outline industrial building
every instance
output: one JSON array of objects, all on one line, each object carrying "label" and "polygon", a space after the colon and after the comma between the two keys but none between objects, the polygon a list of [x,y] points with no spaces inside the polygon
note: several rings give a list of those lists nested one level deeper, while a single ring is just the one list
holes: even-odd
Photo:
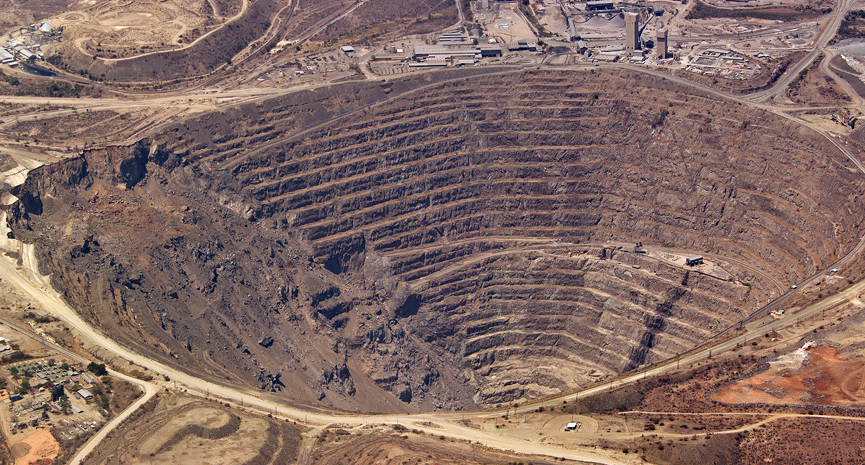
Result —
[{"label": "industrial building", "polygon": [[421,58],[428,62],[434,60],[448,60],[455,59],[476,60],[485,57],[499,57],[503,54],[501,46],[497,45],[491,45],[469,46],[458,47],[447,45],[419,45],[415,47],[414,54],[415,58]]},{"label": "industrial building", "polygon": [[377,61],[405,61],[411,57],[406,54],[377,54],[372,57],[372,60]]},{"label": "industrial building", "polygon": [[639,14],[631,12],[624,13],[625,25],[625,50],[630,53],[640,49],[641,48],[639,26]]},{"label": "industrial building", "polygon": [[479,47],[482,57],[501,57],[503,54],[501,46],[497,45],[482,45]]},{"label": "industrial building", "polygon": [[490,44],[475,45],[476,41],[470,41],[469,37],[460,32],[448,32],[439,36],[436,45],[418,45],[414,47],[414,58],[421,60],[420,62],[410,63],[410,67],[446,66],[450,60],[454,60],[456,64],[462,65],[476,63],[480,58],[499,57],[503,55],[502,47],[495,43],[495,39],[490,39]]},{"label": "industrial building", "polygon": [[614,5],[612,1],[597,0],[593,0],[586,3],[586,7],[587,11],[603,11],[614,10]]},{"label": "industrial building", "polygon": [[23,48],[18,51],[18,53],[21,59],[26,61],[35,60],[37,56],[36,55],[36,54],[25,48]]},{"label": "industrial building", "polygon": [[519,40],[516,45],[509,45],[508,47],[509,51],[514,51],[527,50],[532,52],[537,51],[537,44],[533,42],[529,42],[525,40]]},{"label": "industrial building", "polygon": [[573,431],[578,430],[581,424],[581,422],[568,422],[565,428],[565,431]]},{"label": "industrial building", "polygon": [[665,29],[657,31],[656,48],[658,53],[658,57],[663,59],[668,57],[669,52],[668,39],[668,31]]},{"label": "industrial building", "polygon": [[423,58],[434,57],[444,59],[467,57],[473,58],[476,55],[481,55],[481,50],[478,46],[461,47],[457,47],[441,45],[419,45],[415,47],[414,54],[415,57]]},{"label": "industrial building", "polygon": [[699,265],[703,263],[703,257],[700,255],[697,255],[686,258],[686,265],[689,266],[694,266]]},{"label": "industrial building", "polygon": [[437,42],[438,45],[454,45],[459,46],[466,45],[470,45],[469,38],[462,33],[457,31],[449,32],[440,35]]},{"label": "industrial building", "polygon": [[586,41],[582,40],[578,40],[576,43],[576,48],[579,53],[583,54],[587,51],[588,47],[588,43]]}]

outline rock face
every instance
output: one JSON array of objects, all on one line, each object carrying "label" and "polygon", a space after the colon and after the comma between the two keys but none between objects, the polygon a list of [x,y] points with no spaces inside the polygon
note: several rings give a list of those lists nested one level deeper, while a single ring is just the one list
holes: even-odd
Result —
[{"label": "rock face", "polygon": [[[556,392],[668,357],[692,347],[755,309],[774,289],[771,279],[787,284],[824,266],[857,243],[856,228],[862,220],[863,175],[826,140],[772,115],[721,102],[658,79],[622,72],[535,72],[485,76],[431,75],[386,84],[355,83],[240,107],[177,124],[134,146],[86,151],[80,158],[35,170],[14,193],[22,200],[12,208],[9,222],[17,238],[37,244],[42,266],[83,315],[129,345],[184,368],[329,405],[378,411],[470,407]],[[730,257],[723,265],[734,278],[724,281],[609,245],[608,240],[662,245]],[[739,266],[740,262],[763,271],[760,275]]]}]

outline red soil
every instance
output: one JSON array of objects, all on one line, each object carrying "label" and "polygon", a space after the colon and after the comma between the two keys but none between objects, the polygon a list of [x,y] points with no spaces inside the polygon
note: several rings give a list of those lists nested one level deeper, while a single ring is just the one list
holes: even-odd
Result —
[{"label": "red soil", "polygon": [[829,346],[823,345],[807,349],[808,356],[798,370],[782,367],[772,367],[763,372],[737,382],[710,395],[712,400],[730,404],[757,403],[790,405],[807,404],[846,406],[865,406],[865,358],[855,358],[847,360],[839,358],[840,351]]}]

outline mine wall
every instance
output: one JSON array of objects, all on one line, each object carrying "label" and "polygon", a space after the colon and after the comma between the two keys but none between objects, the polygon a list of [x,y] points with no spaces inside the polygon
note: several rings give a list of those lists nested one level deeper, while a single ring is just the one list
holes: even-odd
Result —
[{"label": "mine wall", "polygon": [[[10,208],[9,223],[16,238],[36,244],[41,266],[84,317],[130,346],[187,369],[335,407],[379,411],[475,407],[570,389],[682,353],[753,311],[776,290],[771,280],[793,283],[834,261],[858,241],[856,227],[862,220],[862,175],[827,140],[774,116],[693,93],[661,79],[620,71],[594,73],[532,71],[485,75],[444,74],[387,83],[350,83],[339,89],[320,89],[198,116],[166,127],[133,146],[88,150],[79,158],[37,169],[14,192],[21,201]],[[730,262],[721,263],[730,279],[720,279],[609,245],[607,241],[644,243],[722,255],[750,264],[759,274]],[[692,108],[711,109],[712,122],[690,118]]]}]

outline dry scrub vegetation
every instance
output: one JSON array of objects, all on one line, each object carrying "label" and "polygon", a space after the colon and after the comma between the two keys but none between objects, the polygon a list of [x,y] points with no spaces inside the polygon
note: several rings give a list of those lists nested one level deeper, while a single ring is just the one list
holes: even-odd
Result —
[{"label": "dry scrub vegetation", "polygon": [[308,463],[316,465],[336,465],[350,462],[354,465],[401,465],[405,464],[428,465],[436,464],[449,465],[473,464],[498,465],[533,464],[537,465],[570,464],[576,463],[569,460],[558,460],[551,458],[510,455],[463,441],[458,441],[442,436],[433,436],[395,424],[390,427],[372,427],[349,431],[339,428],[327,429],[320,434]]},{"label": "dry scrub vegetation", "polygon": [[742,463],[767,463],[797,465],[818,465],[862,463],[865,458],[865,422],[831,420],[815,418],[780,419],[761,427],[735,436],[739,441],[739,456]]},{"label": "dry scrub vegetation", "polygon": [[408,2],[401,0],[370,0],[343,19],[329,26],[311,39],[325,42],[326,46],[341,43],[369,43],[372,39],[380,36],[397,37],[409,34],[422,34],[442,29],[454,24],[459,20],[454,0],[434,0],[430,2]]},{"label": "dry scrub vegetation", "polygon": [[800,73],[790,84],[787,89],[787,96],[795,102],[806,104],[820,104],[839,105],[850,101],[850,97],[840,89],[833,79],[820,71],[820,64],[825,56],[821,53],[808,68]]}]

